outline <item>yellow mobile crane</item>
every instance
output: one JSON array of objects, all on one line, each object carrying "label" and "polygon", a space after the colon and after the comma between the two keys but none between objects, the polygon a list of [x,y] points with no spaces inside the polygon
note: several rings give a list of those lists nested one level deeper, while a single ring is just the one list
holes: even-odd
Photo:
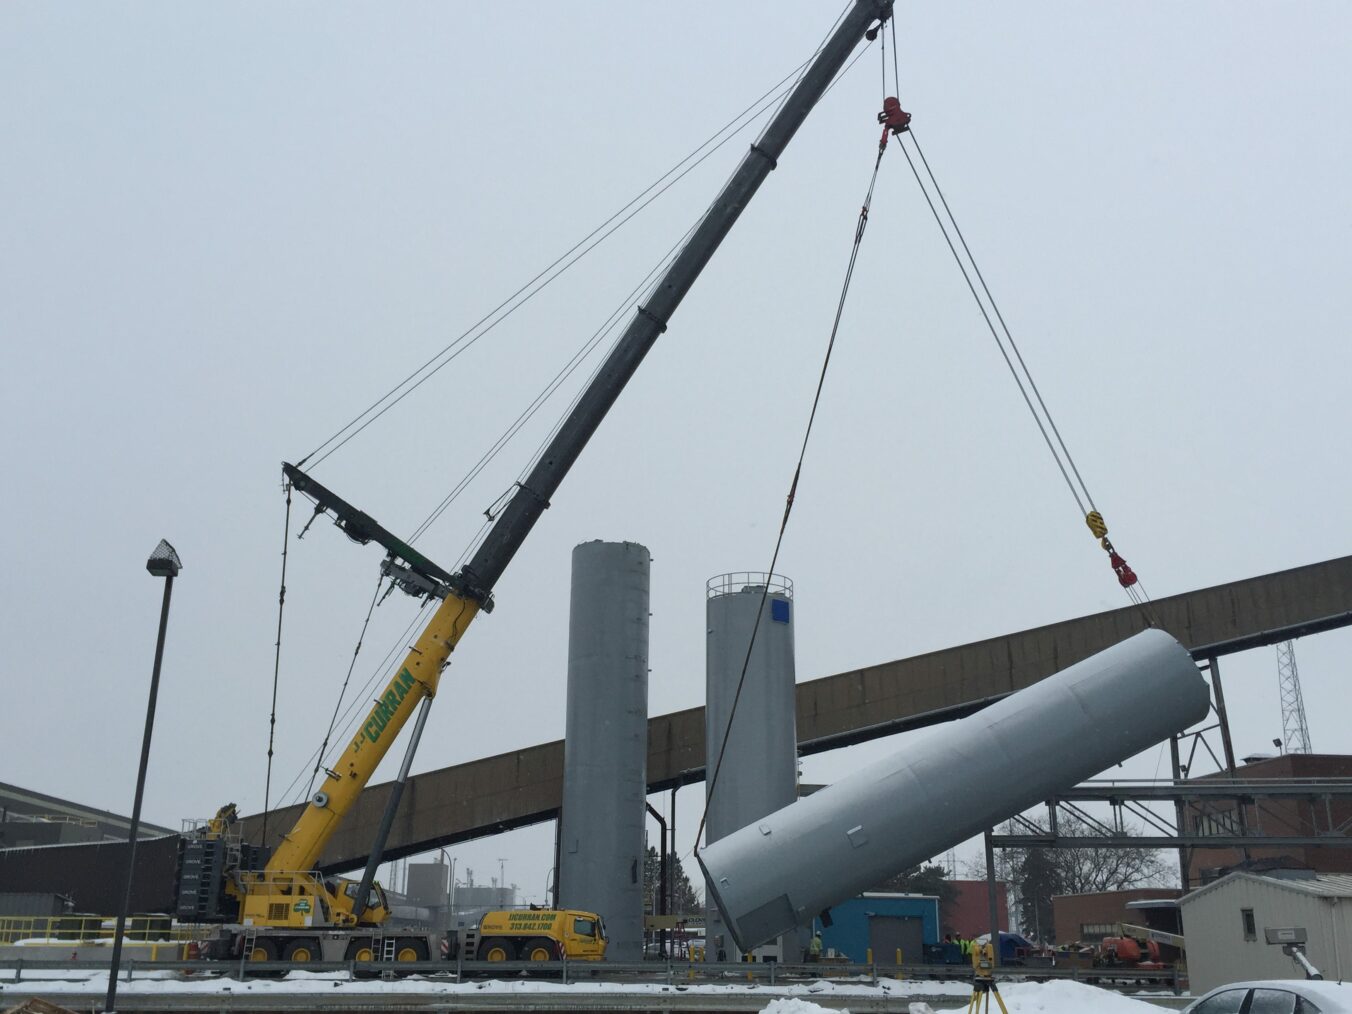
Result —
[{"label": "yellow mobile crane", "polygon": [[[273,853],[232,840],[233,806],[226,807],[196,835],[185,838],[180,860],[179,917],[238,924],[225,954],[265,959],[425,959],[436,954],[436,938],[383,934],[389,912],[383,890],[373,880],[437,684],[453,650],[477,615],[492,610],[492,588],[548,505],[554,492],[707,263],[857,44],[891,16],[892,0],[855,0],[649,295],[524,482],[517,487],[473,558],[458,573],[447,573],[292,464],[283,467],[289,481],[358,542],[379,542],[388,552],[382,568],[405,592],[441,599],[438,608],[359,729],[298,820]],[[326,844],[415,710],[415,727],[360,883],[321,875],[315,868]]]}]

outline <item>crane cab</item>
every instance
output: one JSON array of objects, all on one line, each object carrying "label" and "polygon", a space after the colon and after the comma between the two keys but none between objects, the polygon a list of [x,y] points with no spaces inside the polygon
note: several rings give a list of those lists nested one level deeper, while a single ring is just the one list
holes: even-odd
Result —
[{"label": "crane cab", "polygon": [[323,878],[311,873],[257,873],[243,873],[240,920],[246,926],[286,928],[376,926],[382,925],[390,914],[387,899],[382,887],[373,884],[360,919],[354,914],[360,883],[340,878]]},{"label": "crane cab", "polygon": [[330,893],[330,906],[334,922],[341,925],[366,925],[379,926],[385,922],[389,914],[389,905],[383,888],[377,883],[372,883],[363,912],[359,918],[353,915],[361,884],[357,881],[340,878],[330,878],[324,882]]}]

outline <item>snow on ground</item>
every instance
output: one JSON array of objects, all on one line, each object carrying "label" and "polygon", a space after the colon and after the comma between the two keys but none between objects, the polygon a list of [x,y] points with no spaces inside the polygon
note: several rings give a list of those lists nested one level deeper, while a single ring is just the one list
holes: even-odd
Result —
[{"label": "snow on ground", "polygon": [[[170,978],[166,972],[118,983],[121,995],[167,993],[203,995],[275,994],[439,994],[465,996],[483,992],[501,994],[567,994],[602,993],[657,994],[675,992],[706,995],[751,993],[766,996],[765,1014],[828,1014],[828,1010],[811,1001],[818,997],[923,997],[910,1005],[912,1014],[930,1014],[925,1000],[941,1000],[948,1005],[971,996],[970,982],[879,979],[877,986],[866,980],[828,980],[772,986],[742,982],[685,984],[589,982],[567,984],[527,979],[485,980],[461,983],[412,976],[391,983],[374,980],[349,981],[345,973],[291,972],[285,979],[237,981],[226,978]],[[1057,981],[1045,983],[1009,983],[999,989],[1011,1014],[1158,1014],[1160,1007],[1081,983]],[[105,971],[24,970],[20,983],[12,984],[12,969],[0,969],[0,1002],[7,995],[30,994],[39,980],[43,995],[104,994],[108,985]]]},{"label": "snow on ground", "polygon": [[795,998],[774,1000],[762,1010],[761,1014],[836,1014],[838,1013],[807,1001]]},{"label": "snow on ground", "polygon": [[1156,1014],[1163,1009],[1147,1002],[1081,983],[1061,980],[1042,983],[1012,983],[1000,988],[1000,992],[1011,1014],[1118,1014],[1144,1014],[1148,1011]]},{"label": "snow on ground", "polygon": [[[1014,983],[999,989],[1010,1014],[1148,1014],[1159,1014],[1160,1007],[1081,983],[1055,981],[1044,983]],[[809,1001],[794,997],[775,1000],[763,1009],[762,1014],[839,1014]],[[909,1004],[909,1014],[933,1014],[933,1008],[922,1001]],[[971,989],[962,983],[966,995]],[[997,1009],[993,1002],[990,1009]]]},{"label": "snow on ground", "polygon": [[[461,995],[483,992],[512,994],[621,992],[634,994],[687,993],[694,994],[761,993],[769,997],[815,996],[820,995],[859,996],[915,995],[964,997],[970,995],[969,983],[880,979],[875,987],[867,978],[816,981],[772,986],[732,979],[725,983],[634,983],[587,981],[571,983],[523,978],[478,980],[456,983],[447,979],[411,976],[390,982],[375,980],[350,981],[346,972],[291,972],[283,979],[250,979],[244,982],[216,976],[183,978],[172,972],[137,972],[131,981],[120,980],[118,993],[153,993],[168,992],[202,994],[277,993],[326,993],[341,989],[354,993],[439,993]],[[20,983],[12,984],[12,969],[0,968],[0,999],[6,994],[32,990],[27,984],[41,980],[43,993],[101,993],[107,990],[107,973],[99,970],[23,969]]]}]

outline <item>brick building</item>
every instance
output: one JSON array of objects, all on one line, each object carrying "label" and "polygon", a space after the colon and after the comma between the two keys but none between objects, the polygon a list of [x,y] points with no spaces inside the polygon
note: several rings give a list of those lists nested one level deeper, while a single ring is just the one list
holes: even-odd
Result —
[{"label": "brick building", "polygon": [[[1352,801],[1319,798],[1317,794],[1307,798],[1277,798],[1245,803],[1241,809],[1239,804],[1221,800],[1210,800],[1206,806],[1188,804],[1186,832],[1199,835],[1238,833],[1241,824],[1251,831],[1261,830],[1278,835],[1323,835],[1352,822]],[[1238,766],[1235,776],[1244,781],[1274,779],[1303,781],[1324,778],[1352,779],[1352,756],[1327,754],[1285,754]],[[1274,848],[1248,848],[1249,860],[1282,859],[1284,865],[1327,873],[1352,873],[1352,838],[1342,835],[1343,846],[1297,846]],[[1189,882],[1194,887],[1214,880],[1228,868],[1241,865],[1246,858],[1239,849],[1192,849],[1188,858]],[[1199,780],[1212,781],[1228,777],[1218,772]]]},{"label": "brick building", "polygon": [[1075,942],[1096,943],[1106,936],[1116,935],[1119,923],[1142,924],[1144,920],[1140,911],[1127,908],[1129,902],[1178,899],[1182,892],[1176,888],[1137,888],[1131,889],[1083,894],[1053,896],[1052,902],[1055,939],[1060,943]]},{"label": "brick building", "polygon": [[[940,912],[941,934],[959,934],[970,939],[990,931],[988,883],[984,880],[948,880],[955,892],[953,900],[942,904]],[[1001,930],[1009,930],[1008,890],[1007,884],[997,881],[997,912]]]}]

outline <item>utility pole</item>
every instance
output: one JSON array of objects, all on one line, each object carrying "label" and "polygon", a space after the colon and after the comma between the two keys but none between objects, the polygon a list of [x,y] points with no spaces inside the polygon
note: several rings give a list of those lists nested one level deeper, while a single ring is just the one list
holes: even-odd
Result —
[{"label": "utility pole", "polygon": [[150,574],[165,578],[160,616],[132,816],[130,820],[126,887],[116,923],[104,1011],[108,1014],[115,1011],[117,979],[126,921],[131,904],[139,826],[166,634],[173,582],[181,569],[181,562],[173,546],[162,538],[145,565]]}]

